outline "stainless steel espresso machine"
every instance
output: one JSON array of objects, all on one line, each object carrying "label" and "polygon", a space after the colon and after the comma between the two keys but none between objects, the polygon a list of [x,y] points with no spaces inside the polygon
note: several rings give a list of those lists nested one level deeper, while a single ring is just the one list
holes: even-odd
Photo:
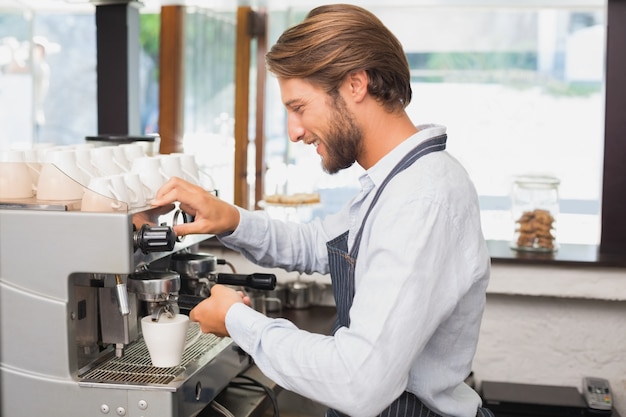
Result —
[{"label": "stainless steel espresso machine", "polygon": [[[186,303],[207,296],[207,288],[199,288],[211,281],[229,283],[227,274],[223,277],[214,272],[211,256],[193,255],[192,249],[209,236],[188,236],[180,241],[174,236],[171,226],[182,218],[175,206],[111,212],[80,212],[79,202],[55,202],[43,204],[37,201],[0,202],[0,417],[54,417],[125,416],[129,417],[196,416],[238,374],[250,365],[250,358],[229,339],[205,333],[185,351],[181,365],[170,368],[153,368],[138,325],[141,317],[181,309],[179,298],[186,295]],[[172,266],[194,279],[193,294],[182,294],[180,274]],[[260,276],[261,286],[273,287],[276,278]],[[250,277],[232,276],[234,283],[249,283]],[[196,333],[192,326],[189,335]]]}]

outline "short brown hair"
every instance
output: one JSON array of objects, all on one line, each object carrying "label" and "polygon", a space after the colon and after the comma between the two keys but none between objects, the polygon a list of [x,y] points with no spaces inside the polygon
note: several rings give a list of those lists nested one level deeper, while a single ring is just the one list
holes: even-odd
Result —
[{"label": "short brown hair", "polygon": [[336,95],[340,85],[347,75],[355,71],[365,70],[369,77],[368,92],[391,113],[405,108],[411,100],[410,72],[405,53],[399,41],[379,19],[369,11],[353,5],[338,4],[321,6],[310,11],[302,22],[286,30],[266,55],[266,63],[269,71],[282,78],[303,78],[321,87],[329,94]]}]

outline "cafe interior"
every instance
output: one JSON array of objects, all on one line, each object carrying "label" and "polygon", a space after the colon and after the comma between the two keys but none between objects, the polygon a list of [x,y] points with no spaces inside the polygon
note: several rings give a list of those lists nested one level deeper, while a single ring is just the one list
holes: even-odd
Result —
[{"label": "cafe interior", "polygon": [[[311,8],[332,2],[317,0],[0,0],[0,417],[188,416],[323,416],[327,407],[281,387],[261,372],[249,355],[227,337],[188,334],[180,366],[153,367],[142,332],[142,316],[158,317],[173,308],[187,314],[218,283],[246,287],[255,309],[271,317],[284,318],[310,332],[330,334],[336,315],[330,276],[259,267],[209,235],[175,237],[172,226],[190,219],[176,207],[150,208],[150,198],[169,176],[180,176],[247,210],[266,210],[271,217],[292,222],[308,222],[336,212],[358,194],[361,168],[356,165],[333,175],[323,172],[314,149],[288,140],[286,115],[276,78],[265,69],[264,55],[286,28],[302,20]],[[448,151],[464,165],[478,192],[483,232],[491,259],[491,272],[477,350],[467,382],[499,416],[527,417],[626,416],[626,110],[626,1],[614,0],[352,0],[377,15],[402,42],[410,67],[413,98],[406,111],[415,123],[438,123],[448,126]],[[550,215],[548,239],[528,239],[525,230],[530,212]],[[601,385],[611,402],[598,408],[588,402],[589,381]]]}]

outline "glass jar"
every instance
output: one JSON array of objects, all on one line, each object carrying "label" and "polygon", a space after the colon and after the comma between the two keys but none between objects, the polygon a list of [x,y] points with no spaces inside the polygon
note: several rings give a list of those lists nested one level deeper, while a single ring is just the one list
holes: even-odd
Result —
[{"label": "glass jar", "polygon": [[514,238],[510,246],[516,250],[538,252],[552,252],[558,249],[556,238],[556,225],[559,209],[559,201],[558,188],[561,180],[550,176],[527,175],[515,178],[512,190],[512,213],[515,224]]}]

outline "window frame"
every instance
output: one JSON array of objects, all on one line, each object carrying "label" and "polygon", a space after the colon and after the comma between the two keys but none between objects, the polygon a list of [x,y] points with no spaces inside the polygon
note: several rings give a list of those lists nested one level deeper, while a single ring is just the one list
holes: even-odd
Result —
[{"label": "window frame", "polygon": [[605,127],[603,180],[602,191],[601,232],[599,252],[603,254],[626,254],[626,197],[626,150],[626,85],[622,78],[626,71],[626,54],[622,43],[626,36],[626,1],[620,0],[608,0],[607,9],[607,16],[605,98]]}]

